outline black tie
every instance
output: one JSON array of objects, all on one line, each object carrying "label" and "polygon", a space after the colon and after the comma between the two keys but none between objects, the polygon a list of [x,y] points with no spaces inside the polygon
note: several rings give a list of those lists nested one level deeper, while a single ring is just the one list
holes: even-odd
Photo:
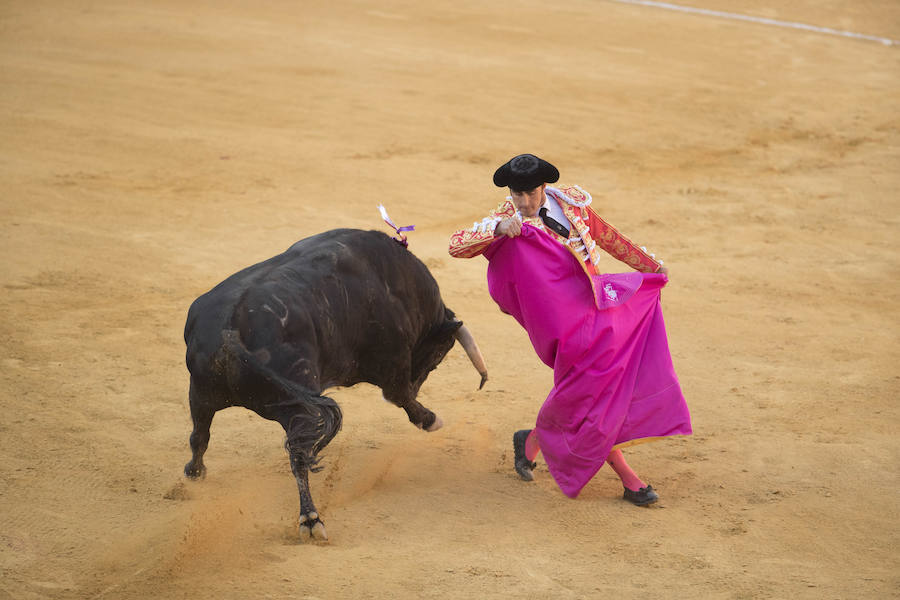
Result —
[{"label": "black tie", "polygon": [[546,207],[542,207],[539,211],[539,215],[546,226],[556,233],[565,238],[568,238],[569,234],[569,229],[551,217],[550,217]]}]

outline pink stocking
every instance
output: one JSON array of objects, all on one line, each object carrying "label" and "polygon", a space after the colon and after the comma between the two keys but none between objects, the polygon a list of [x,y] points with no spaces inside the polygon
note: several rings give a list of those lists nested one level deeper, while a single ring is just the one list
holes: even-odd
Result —
[{"label": "pink stocking", "polygon": [[629,466],[619,448],[611,451],[607,458],[608,463],[620,478],[624,486],[630,490],[637,491],[646,486]]},{"label": "pink stocking", "polygon": [[525,454],[527,459],[533,462],[540,451],[538,439],[536,434],[536,430],[532,429],[526,439],[525,446]]}]

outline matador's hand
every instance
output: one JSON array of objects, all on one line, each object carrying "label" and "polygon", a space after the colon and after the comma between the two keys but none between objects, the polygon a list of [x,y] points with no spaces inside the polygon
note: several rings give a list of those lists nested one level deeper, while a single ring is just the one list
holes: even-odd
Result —
[{"label": "matador's hand", "polygon": [[522,230],[522,221],[517,217],[510,217],[502,220],[496,227],[494,233],[495,236],[506,236],[512,238],[519,236]]}]

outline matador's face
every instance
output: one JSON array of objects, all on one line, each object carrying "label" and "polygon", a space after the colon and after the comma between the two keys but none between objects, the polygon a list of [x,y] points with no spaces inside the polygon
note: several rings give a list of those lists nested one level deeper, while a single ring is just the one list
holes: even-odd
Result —
[{"label": "matador's face", "polygon": [[517,191],[510,189],[512,200],[523,217],[533,217],[537,216],[538,211],[545,201],[545,191],[546,184],[542,184],[532,189],[524,191]]}]

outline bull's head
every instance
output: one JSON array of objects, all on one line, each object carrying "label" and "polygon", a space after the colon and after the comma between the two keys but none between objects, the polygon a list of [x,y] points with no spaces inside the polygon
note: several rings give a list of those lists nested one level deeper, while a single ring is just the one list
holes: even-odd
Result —
[{"label": "bull's head", "polygon": [[481,375],[481,381],[478,389],[482,388],[488,377],[484,360],[472,335],[462,322],[453,315],[452,311],[446,310],[447,318],[439,325],[433,328],[425,340],[419,343],[414,352],[411,377],[415,390],[423,383],[431,370],[435,369],[452,347],[455,341],[459,342],[466,352],[476,369]]}]

